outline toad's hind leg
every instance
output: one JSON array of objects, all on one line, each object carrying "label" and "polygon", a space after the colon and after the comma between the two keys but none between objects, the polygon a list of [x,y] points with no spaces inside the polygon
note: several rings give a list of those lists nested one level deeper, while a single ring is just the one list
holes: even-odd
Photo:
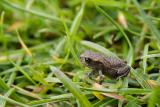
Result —
[{"label": "toad's hind leg", "polygon": [[125,67],[119,69],[117,73],[118,74],[118,78],[124,77],[127,76],[130,71],[131,68],[129,66],[125,66]]}]

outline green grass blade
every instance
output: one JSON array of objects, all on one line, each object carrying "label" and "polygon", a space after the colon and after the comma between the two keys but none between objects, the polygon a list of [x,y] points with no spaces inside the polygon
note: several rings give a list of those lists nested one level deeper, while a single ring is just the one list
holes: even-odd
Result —
[{"label": "green grass blade", "polygon": [[154,88],[152,92],[149,100],[148,101],[148,107],[159,107],[160,105],[160,97],[159,99],[160,95],[160,87],[155,87],[157,88]]},{"label": "green grass blade", "polygon": [[[8,84],[3,83],[4,86],[2,86],[6,88],[4,89],[8,91],[4,94],[4,96],[8,97],[13,93],[15,89],[14,88],[10,88],[9,90],[9,86],[13,83],[16,76],[16,72],[12,72],[12,73],[7,83]],[[2,99],[0,99],[0,103],[1,107],[5,107],[6,105],[6,100]],[[2,81],[2,80],[1,79],[1,81]]]},{"label": "green grass blade", "polygon": [[[1,78],[0,76],[0,88],[3,88],[0,90],[5,90],[5,91],[9,89],[7,85]],[[1,106],[5,105],[6,101],[5,100],[0,98],[0,105],[3,105]]]},{"label": "green grass blade", "polygon": [[87,98],[76,85],[76,84],[73,83],[63,72],[56,68],[52,66],[50,66],[51,71],[61,80],[62,83],[63,81],[63,85],[64,84],[66,88],[68,88],[69,91],[77,98],[80,103],[82,107],[92,107],[90,102],[89,102]]},{"label": "green grass blade", "polygon": [[10,61],[11,63],[24,75],[28,80],[34,84],[36,84],[32,78],[19,66],[16,64],[11,60]]},{"label": "green grass blade", "polygon": [[28,104],[32,106],[37,106],[45,104],[51,102],[62,101],[68,99],[73,98],[73,96],[70,92],[69,94],[64,94],[56,96],[53,96],[49,99],[43,99],[29,102]]},{"label": "green grass blade", "polygon": [[[4,92],[9,92],[9,88],[10,89],[6,83],[0,78],[0,89],[1,87]],[[15,93],[14,93],[10,96],[17,100],[23,102],[24,102],[22,98]],[[2,100],[3,100],[3,99],[2,98]]]},{"label": "green grass blade", "polygon": [[111,103],[112,103],[117,100],[113,99],[110,99],[106,98],[103,100],[101,100],[93,105],[93,107],[104,107],[110,104]]},{"label": "green grass blade", "polygon": [[76,16],[71,26],[70,30],[70,34],[71,36],[75,36],[75,35],[77,32],[80,25],[80,23],[82,19],[84,11],[85,5],[85,1],[84,3],[83,1],[82,6],[80,10]]},{"label": "green grass blade", "polygon": [[3,48],[4,52],[6,52],[7,47],[7,43],[6,38],[4,34],[4,30],[3,32],[4,28],[4,20],[5,12],[3,10],[0,17],[0,40],[2,40]]},{"label": "green grass blade", "polygon": [[144,88],[151,88],[151,87],[147,81],[148,79],[149,78],[145,76],[147,75],[145,75],[140,71],[134,70],[133,68],[131,69],[132,73],[131,71],[132,74],[136,79],[139,84]]},{"label": "green grass blade", "polygon": [[19,87],[14,85],[13,87],[15,88],[17,92],[23,95],[25,95],[33,98],[40,99],[42,98],[38,95],[32,92],[30,92]]},{"label": "green grass blade", "polygon": [[116,7],[120,8],[129,7],[126,3],[120,1],[110,0],[93,0],[94,4],[102,6],[106,6],[110,7],[108,6],[112,7]]},{"label": "green grass blade", "polygon": [[82,42],[81,40],[81,44],[85,46],[100,52],[106,55],[107,56],[109,56],[118,57],[118,56],[109,50],[93,42],[83,40]]},{"label": "green grass blade", "polygon": [[[143,58],[143,73],[146,74],[147,61],[147,58]],[[144,48],[143,56],[144,54],[144,56],[148,54],[148,52],[149,44],[146,44]]]},{"label": "green grass blade", "polygon": [[9,88],[5,82],[3,81],[1,77],[0,78],[0,88],[2,88],[4,90],[8,90]]},{"label": "green grass blade", "polygon": [[12,72],[8,81],[7,84],[9,86],[13,84],[16,77],[16,71]]},{"label": "green grass blade", "polygon": [[99,89],[87,88],[81,87],[81,89],[89,91],[93,91],[107,93],[117,93],[130,94],[147,94],[151,92],[151,89],[146,89],[132,88],[128,88],[114,89],[109,89],[105,88]]},{"label": "green grass blade", "polygon": [[160,56],[159,52],[158,54],[151,54],[145,55],[141,57],[142,59],[145,58],[149,58],[160,57]]},{"label": "green grass blade", "polygon": [[9,98],[5,96],[0,95],[0,99],[6,100],[7,102],[18,105],[24,107],[30,107],[30,106],[16,101]]},{"label": "green grass blade", "polygon": [[80,10],[76,16],[71,26],[70,30],[69,32],[66,24],[62,19],[66,32],[67,36],[67,47],[75,59],[78,64],[80,65],[79,58],[78,58],[74,49],[74,45],[75,37],[77,33],[78,29],[80,25],[80,23],[82,19],[85,6],[85,2],[83,2]]},{"label": "green grass blade", "polygon": [[145,22],[148,26],[148,27],[154,36],[155,36],[159,43],[160,45],[160,33],[156,26],[155,26],[149,17],[149,16],[146,15],[146,14],[142,9],[137,1],[138,0],[132,0],[135,5],[140,13],[140,14],[142,17],[144,21],[144,24]]},{"label": "green grass blade", "polygon": [[[58,17],[51,15],[46,14],[41,12],[31,10],[25,9],[13,3],[9,2],[6,0],[2,0],[0,1],[3,5],[4,4],[14,9],[20,10],[20,11],[32,14],[40,17],[49,19],[55,21],[61,22],[61,19]],[[71,22],[67,20],[66,20],[66,22]]]},{"label": "green grass blade", "polygon": [[[4,97],[5,95],[5,97],[9,97],[14,91],[16,89],[12,88],[10,89],[9,89],[7,93],[5,93]],[[6,105],[6,100],[2,99],[0,99],[0,104],[1,106],[0,107],[5,107]]]},{"label": "green grass blade", "polygon": [[128,101],[128,103],[123,107],[142,107],[140,105],[140,101],[136,98],[129,95],[127,95],[126,98]]}]

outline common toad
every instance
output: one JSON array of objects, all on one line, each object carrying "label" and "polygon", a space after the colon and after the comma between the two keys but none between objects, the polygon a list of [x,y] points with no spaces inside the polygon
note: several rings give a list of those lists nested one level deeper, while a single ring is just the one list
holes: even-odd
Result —
[{"label": "common toad", "polygon": [[116,79],[118,78],[127,76],[130,71],[131,68],[122,60],[118,58],[114,57],[107,57],[102,54],[96,52],[90,51],[86,51],[80,55],[80,57],[81,63],[90,68],[94,70],[95,71],[101,71],[102,74],[111,78],[116,78]]}]

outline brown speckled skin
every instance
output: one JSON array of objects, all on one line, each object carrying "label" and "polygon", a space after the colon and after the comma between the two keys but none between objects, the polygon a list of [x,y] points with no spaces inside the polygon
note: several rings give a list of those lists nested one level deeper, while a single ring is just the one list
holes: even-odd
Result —
[{"label": "brown speckled skin", "polygon": [[80,55],[80,57],[82,64],[85,64],[83,65],[90,67],[88,68],[92,68],[94,71],[98,71],[101,70],[103,74],[112,78],[118,78],[127,76],[130,71],[130,66],[129,66],[122,60],[118,58],[112,57],[106,57],[103,55],[102,54],[91,51],[85,51],[84,53]]}]

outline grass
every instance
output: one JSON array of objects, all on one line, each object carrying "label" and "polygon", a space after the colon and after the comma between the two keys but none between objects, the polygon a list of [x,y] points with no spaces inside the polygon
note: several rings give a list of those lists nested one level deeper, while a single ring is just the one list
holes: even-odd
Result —
[{"label": "grass", "polygon": [[[112,0],[83,0],[69,0],[65,1],[59,0],[32,0],[28,1],[16,0],[1,0],[0,3],[0,103],[1,107],[11,107],[15,106],[26,107],[47,107],[51,106],[58,107],[64,106],[69,107],[103,107],[107,106],[130,107],[130,106],[135,107],[146,106],[151,107],[160,106],[159,100],[160,84],[159,66],[160,58],[160,44],[159,21],[159,1],[155,0],[146,1],[140,0],[118,0],[120,1]],[[85,50],[91,50],[96,51],[105,55],[123,59],[132,68],[130,73],[127,77],[117,80],[109,78],[106,76],[101,85],[95,86],[96,80],[86,77],[86,73],[91,70],[81,64],[79,57]]]}]

